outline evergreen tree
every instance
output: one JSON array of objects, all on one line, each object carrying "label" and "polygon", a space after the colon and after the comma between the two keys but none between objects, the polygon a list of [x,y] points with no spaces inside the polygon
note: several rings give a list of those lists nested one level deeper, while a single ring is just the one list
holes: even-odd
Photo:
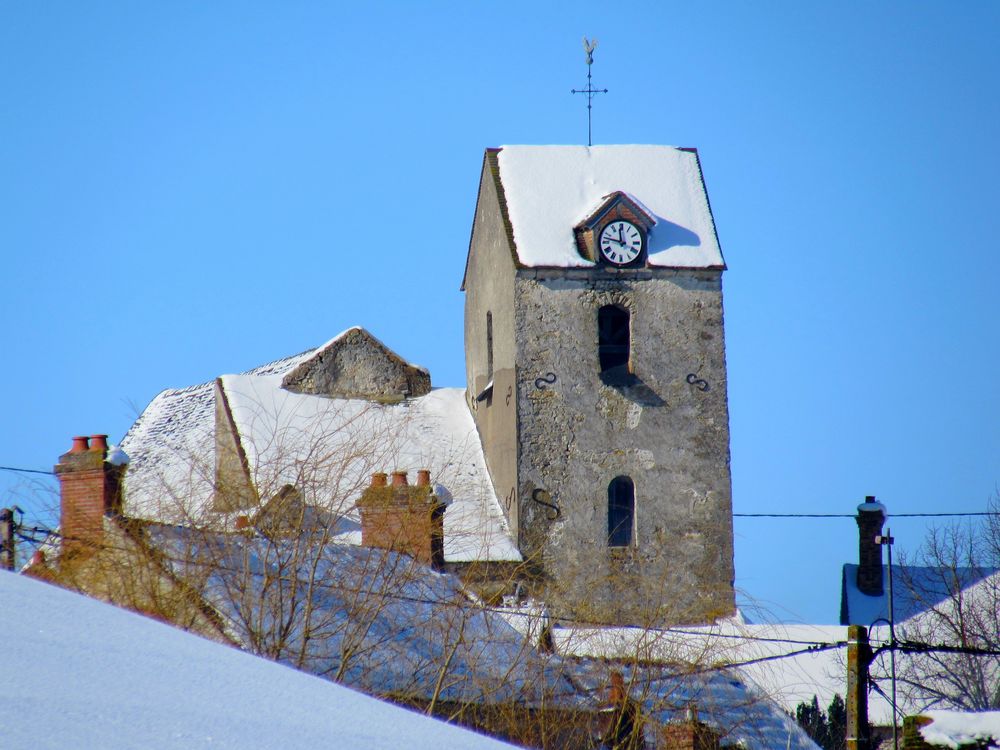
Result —
[{"label": "evergreen tree", "polygon": [[830,743],[827,747],[831,750],[846,750],[846,724],[847,718],[846,705],[843,699],[839,694],[835,694],[828,708],[828,719],[829,737]]},{"label": "evergreen tree", "polygon": [[835,694],[826,712],[818,706],[818,698],[814,695],[812,701],[799,703],[794,711],[796,720],[808,735],[824,750],[846,750],[846,705],[840,694]]},{"label": "evergreen tree", "polygon": [[796,706],[795,716],[798,723],[813,740],[825,750],[829,750],[829,728],[826,713],[820,709],[816,695],[810,703],[804,701]]}]

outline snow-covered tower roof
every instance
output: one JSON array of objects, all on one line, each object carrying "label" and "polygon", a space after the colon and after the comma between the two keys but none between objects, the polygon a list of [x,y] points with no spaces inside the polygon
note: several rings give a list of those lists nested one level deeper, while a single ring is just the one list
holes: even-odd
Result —
[{"label": "snow-covered tower roof", "polygon": [[648,265],[659,267],[725,269],[696,149],[649,145],[610,145],[606,146],[506,146],[488,151],[486,157],[501,197],[508,237],[516,265],[523,267],[591,267],[595,263],[580,255],[573,229],[618,191],[636,201],[655,220],[648,237]]}]

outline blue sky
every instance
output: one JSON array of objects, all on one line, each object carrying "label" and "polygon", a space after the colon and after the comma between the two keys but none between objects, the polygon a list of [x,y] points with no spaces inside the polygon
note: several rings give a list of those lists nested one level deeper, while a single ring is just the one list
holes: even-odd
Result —
[{"label": "blue sky", "polygon": [[[0,305],[2,326],[0,465],[48,470],[76,434],[107,432],[117,441],[157,391],[204,381],[317,345],[350,325],[362,324],[403,355],[430,368],[435,386],[464,384],[461,281],[483,148],[510,143],[584,143],[586,102],[569,92],[587,82],[581,36],[598,37],[594,83],[611,91],[594,102],[594,143],[655,143],[698,147],[728,269],[724,281],[735,512],[850,512],[870,493],[898,513],[983,510],[1000,480],[997,306],[1000,133],[1000,5],[993,3],[480,3],[52,3],[0,5]],[[852,520],[735,520],[737,586],[779,618],[831,622],[838,616],[840,564],[857,558],[856,526]],[[34,513],[53,501],[32,476],[0,471],[0,506],[16,502]],[[913,548],[923,536],[926,520],[892,520],[898,548]],[[385,230],[372,244],[353,241],[352,223],[375,215]]]}]

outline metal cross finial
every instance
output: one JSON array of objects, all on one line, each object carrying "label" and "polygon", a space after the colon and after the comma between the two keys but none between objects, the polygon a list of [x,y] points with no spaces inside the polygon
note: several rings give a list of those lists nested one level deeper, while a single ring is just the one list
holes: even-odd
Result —
[{"label": "metal cross finial", "polygon": [[598,39],[589,40],[584,36],[583,45],[586,56],[586,63],[588,67],[588,72],[587,76],[588,80],[587,87],[581,90],[574,89],[570,90],[572,94],[582,93],[587,95],[588,123],[588,146],[592,146],[592,120],[591,116],[592,106],[592,100],[597,93],[607,93],[609,89],[597,89],[593,88],[591,74],[591,67],[593,63],[593,53],[598,44]]}]

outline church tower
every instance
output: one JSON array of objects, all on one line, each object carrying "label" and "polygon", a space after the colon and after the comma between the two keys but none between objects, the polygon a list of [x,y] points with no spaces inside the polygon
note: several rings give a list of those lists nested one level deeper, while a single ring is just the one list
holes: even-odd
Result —
[{"label": "church tower", "polygon": [[653,146],[510,146],[486,151],[464,280],[467,390],[498,499],[542,595],[556,613],[584,620],[638,625],[707,622],[734,612],[732,515],[728,415],[721,279],[725,267],[695,150]]}]

